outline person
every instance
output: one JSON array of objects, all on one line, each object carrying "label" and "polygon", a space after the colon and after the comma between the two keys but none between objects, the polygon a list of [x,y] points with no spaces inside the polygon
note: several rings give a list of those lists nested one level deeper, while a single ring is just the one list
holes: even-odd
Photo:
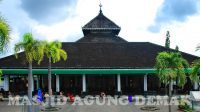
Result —
[{"label": "person", "polygon": [[60,101],[63,102],[64,100],[64,98],[63,93],[64,95],[63,91],[60,91]]},{"label": "person", "polygon": [[100,96],[102,99],[106,96],[104,92],[102,92],[101,91]]},{"label": "person", "polygon": [[3,95],[4,94],[0,93],[0,101],[3,101]]},{"label": "person", "polygon": [[75,98],[73,94],[72,94],[69,96],[70,102],[74,102]]},{"label": "person", "polygon": [[15,101],[19,101],[20,100],[20,96],[19,95],[15,95]]},{"label": "person", "polygon": [[40,88],[39,87],[37,94],[37,101],[40,105],[41,104],[43,100],[42,97],[42,92]]},{"label": "person", "polygon": [[2,89],[1,87],[0,94],[0,101],[3,101],[4,91],[3,87]]},{"label": "person", "polygon": [[49,97],[49,94],[46,92],[44,96],[45,97]]},{"label": "person", "polygon": [[5,91],[2,87],[0,91],[4,96],[5,92]]},{"label": "person", "polygon": [[9,90],[8,94],[8,98],[13,96],[13,95]]},{"label": "person", "polygon": [[45,92],[44,97],[45,101],[48,101],[49,95],[47,92]]},{"label": "person", "polygon": [[70,102],[74,102],[75,98],[73,94],[71,93],[67,93],[67,97],[68,97]]}]

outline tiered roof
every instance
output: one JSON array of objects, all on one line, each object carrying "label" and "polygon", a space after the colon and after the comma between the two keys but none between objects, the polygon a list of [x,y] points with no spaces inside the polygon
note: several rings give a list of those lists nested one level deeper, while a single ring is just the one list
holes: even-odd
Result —
[{"label": "tiered roof", "polygon": [[[109,19],[103,15],[101,8],[99,14],[82,28],[84,35],[84,37],[80,39],[76,42],[62,42],[63,48],[68,54],[68,58],[67,61],[61,61],[51,65],[53,69],[59,68],[62,69],[75,68],[73,69],[79,68],[83,69],[88,68],[131,68],[135,69],[136,68],[154,68],[155,63],[155,59],[158,53],[164,51],[173,51],[173,50],[152,43],[146,42],[128,42],[117,35],[119,34],[121,28]],[[23,57],[25,52],[21,52],[17,60],[14,55],[13,55],[0,59],[0,69],[24,68],[26,68],[29,66],[25,62]],[[33,63],[33,68],[48,68],[48,59],[44,58],[40,65]],[[199,58],[193,55],[182,52],[183,57],[190,63]]]},{"label": "tiered roof", "polygon": [[118,32],[119,34],[121,28],[116,24],[105,16],[104,16],[102,11],[100,8],[100,11],[98,15],[93,19],[85,25],[82,27],[82,28],[84,35],[88,35],[86,34],[96,31],[111,31],[113,34],[118,35]]},{"label": "tiered roof", "polygon": [[[159,52],[173,50],[154,44],[147,42],[138,42],[116,43],[77,43],[71,42],[73,43],[66,42],[68,43],[61,43],[63,44],[63,48],[68,54],[68,58],[65,62],[64,60],[51,65],[53,69],[59,68],[57,69],[82,68],[82,69],[89,68],[125,68],[123,69],[130,68],[135,69],[154,68],[155,64],[155,59],[157,55]],[[23,55],[25,54],[23,53],[22,52],[17,60],[14,55],[13,55],[0,59],[0,67],[1,69],[22,68],[27,68],[28,66],[25,61]],[[48,60],[49,59],[45,58],[44,59],[39,66],[37,63],[33,63],[33,68],[47,68],[48,66]],[[195,56],[182,52],[182,56],[188,61],[191,63],[193,61],[199,57]]]},{"label": "tiered roof", "polygon": [[78,40],[77,42],[91,42],[89,43],[94,42],[128,42],[117,35],[119,34],[119,33],[121,29],[119,26],[105,16],[104,15],[101,9],[101,7],[99,13],[99,14],[89,22],[85,25],[82,28],[82,32],[83,30],[84,37]]}]

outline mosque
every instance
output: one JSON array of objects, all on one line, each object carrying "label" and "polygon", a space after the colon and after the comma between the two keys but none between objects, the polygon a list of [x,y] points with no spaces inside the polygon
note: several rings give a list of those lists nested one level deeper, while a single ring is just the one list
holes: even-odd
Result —
[{"label": "mosque", "polygon": [[[68,53],[68,58],[65,62],[63,60],[52,65],[52,85],[53,91],[57,92],[62,91],[66,92],[70,92],[74,94],[99,94],[102,90],[107,94],[112,94],[110,95],[119,94],[143,94],[146,92],[154,92],[157,94],[161,94],[164,87],[159,81],[154,67],[155,63],[155,59],[158,53],[164,51],[174,51],[173,49],[169,49],[159,45],[153,43],[147,42],[129,42],[118,35],[120,32],[121,28],[111,20],[105,16],[100,8],[98,15],[81,28],[84,36],[75,42],[62,42],[63,49]],[[3,72],[2,85],[1,87],[6,91],[10,91],[19,94],[25,94],[27,91],[27,82],[28,66],[23,57],[24,53],[23,52],[19,54],[19,59],[16,59],[14,55],[8,56],[0,59],[0,68]],[[39,88],[40,88],[44,91],[47,91],[48,83],[47,70],[48,64],[48,60],[45,58],[40,65],[33,63],[33,81],[34,85],[33,92]],[[182,56],[190,63],[197,59],[198,57],[187,53],[181,52]],[[193,84],[189,80],[184,88],[179,90],[179,88],[174,85],[179,92],[184,92],[188,91],[192,89]],[[197,90],[197,87],[193,88]]]}]

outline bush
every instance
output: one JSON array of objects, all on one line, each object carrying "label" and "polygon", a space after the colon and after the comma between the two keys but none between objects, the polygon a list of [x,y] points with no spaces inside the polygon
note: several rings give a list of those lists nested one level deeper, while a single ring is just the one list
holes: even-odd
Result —
[{"label": "bush", "polygon": [[187,104],[184,100],[180,99],[179,100],[179,105],[178,106],[179,110],[182,110],[184,112],[192,112],[192,107],[191,109],[190,105]]}]

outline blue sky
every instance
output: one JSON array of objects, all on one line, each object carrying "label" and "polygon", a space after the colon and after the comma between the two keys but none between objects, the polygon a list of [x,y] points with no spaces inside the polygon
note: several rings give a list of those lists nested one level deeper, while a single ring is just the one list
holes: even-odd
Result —
[{"label": "blue sky", "polygon": [[[178,45],[181,51],[189,53],[200,56],[200,52],[195,52],[195,48],[200,41],[200,35],[199,31],[200,27],[200,11],[199,13],[200,5],[200,0],[101,0],[103,14],[112,20],[121,27],[121,31],[119,35],[123,38],[131,42],[150,42],[161,45],[164,45],[166,32],[168,29],[170,32],[171,48],[175,48],[176,45]],[[20,41],[23,34],[27,32],[32,32],[35,38],[43,40],[57,40],[69,42],[72,42],[77,40],[83,36],[81,28],[83,26],[89,21],[95,17],[99,12],[99,0],[3,0],[0,4],[0,11],[2,16],[7,20],[11,27],[12,31],[11,37],[12,37],[10,50],[6,55],[12,54],[12,48],[16,42]]]}]

